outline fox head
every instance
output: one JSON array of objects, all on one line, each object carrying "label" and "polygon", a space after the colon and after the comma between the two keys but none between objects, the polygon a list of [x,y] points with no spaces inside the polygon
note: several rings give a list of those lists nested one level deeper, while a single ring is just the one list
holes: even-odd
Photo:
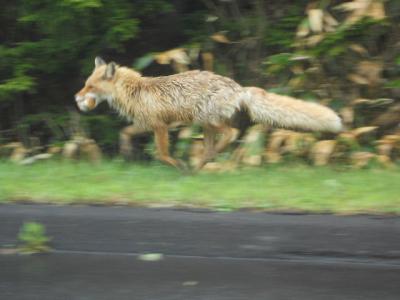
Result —
[{"label": "fox head", "polygon": [[85,83],[84,87],[75,95],[75,99],[80,110],[83,111],[88,111],[94,109],[97,105],[106,100],[111,102],[113,97],[114,92],[114,88],[113,81],[117,66],[114,62],[107,64],[101,57],[95,57],[95,67],[92,73],[88,78]]}]

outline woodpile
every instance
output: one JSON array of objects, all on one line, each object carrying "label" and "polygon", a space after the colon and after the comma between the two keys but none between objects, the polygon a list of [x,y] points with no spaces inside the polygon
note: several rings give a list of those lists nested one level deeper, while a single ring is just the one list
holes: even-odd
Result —
[{"label": "woodpile", "polygon": [[62,155],[65,159],[72,160],[84,159],[94,163],[100,162],[102,158],[102,152],[100,148],[93,139],[89,139],[81,136],[77,136],[72,139],[64,144],[62,151]]},{"label": "woodpile", "polygon": [[78,136],[65,143],[63,147],[59,146],[55,146],[43,147],[45,146],[28,147],[20,142],[14,142],[0,145],[0,158],[4,158],[9,160],[14,163],[22,165],[28,165],[40,161],[46,160],[57,157],[62,157],[69,160],[73,160],[84,159],[96,163],[101,161],[102,156],[102,152],[100,148],[94,140]]}]

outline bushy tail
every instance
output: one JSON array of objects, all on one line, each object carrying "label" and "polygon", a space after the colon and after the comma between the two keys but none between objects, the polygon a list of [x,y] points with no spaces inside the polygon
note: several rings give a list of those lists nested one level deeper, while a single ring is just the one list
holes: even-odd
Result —
[{"label": "bushy tail", "polygon": [[246,87],[248,97],[243,101],[242,105],[248,112],[251,118],[254,122],[268,124],[272,126],[316,131],[339,132],[342,128],[341,118],[330,108],[314,103],[307,102],[290,97],[267,92],[261,88],[253,87]]}]

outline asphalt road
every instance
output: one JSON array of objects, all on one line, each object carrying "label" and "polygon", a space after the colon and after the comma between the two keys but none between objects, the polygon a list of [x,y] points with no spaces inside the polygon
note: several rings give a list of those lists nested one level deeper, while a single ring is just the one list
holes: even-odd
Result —
[{"label": "asphalt road", "polygon": [[[45,224],[49,235],[53,237],[52,245],[56,250],[53,254],[32,256],[0,255],[0,299],[56,300],[61,299],[122,299],[205,299],[209,300],[236,299],[380,299],[400,299],[400,217],[308,215],[289,215],[254,213],[220,213],[117,207],[67,207],[36,205],[0,205],[0,247],[9,247],[16,244],[16,237],[22,222],[34,220]],[[163,253],[162,259],[154,261],[144,261],[140,259],[140,253]]]}]

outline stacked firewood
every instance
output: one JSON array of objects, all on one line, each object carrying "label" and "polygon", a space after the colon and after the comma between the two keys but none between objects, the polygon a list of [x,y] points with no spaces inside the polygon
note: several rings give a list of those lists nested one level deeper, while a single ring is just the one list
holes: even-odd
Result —
[{"label": "stacked firewood", "polygon": [[[215,171],[226,171],[233,170],[241,166],[259,166],[266,164],[282,163],[293,159],[317,166],[342,163],[357,168],[361,168],[373,163],[386,167],[393,167],[400,156],[400,131],[379,135],[379,126],[366,126],[347,130],[329,138],[325,138],[312,133],[295,131],[284,129],[272,129],[262,125],[254,125],[238,136],[229,149],[218,155],[214,161],[205,165],[204,170]],[[200,162],[204,151],[202,134],[189,127],[174,128],[178,131],[175,147],[175,156],[188,160],[190,165],[194,167]],[[125,134],[122,145],[126,151],[127,144],[132,143]],[[129,158],[135,154],[124,152]],[[127,147],[133,150],[134,147]],[[129,131],[124,128],[124,132]]]},{"label": "stacked firewood", "polygon": [[36,162],[53,158],[62,158],[68,160],[75,160],[84,159],[96,163],[101,161],[102,155],[102,151],[95,141],[81,136],[76,136],[69,140],[62,146],[34,146],[36,147],[27,146],[20,142],[14,142],[5,144],[0,146],[0,157],[6,158],[15,163],[23,165],[28,165]]}]

